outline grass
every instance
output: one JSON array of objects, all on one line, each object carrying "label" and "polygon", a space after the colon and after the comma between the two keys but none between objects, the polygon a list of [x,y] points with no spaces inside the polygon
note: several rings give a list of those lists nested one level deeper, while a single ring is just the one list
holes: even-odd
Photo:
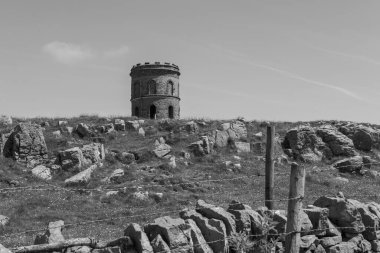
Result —
[{"label": "grass", "polygon": [[[179,158],[179,152],[187,147],[190,143],[199,139],[201,135],[217,128],[222,121],[213,121],[201,119],[192,119],[206,122],[206,126],[200,127],[199,134],[188,134],[181,129],[187,120],[156,121],[146,120],[143,127],[151,126],[155,129],[154,133],[143,138],[134,131],[118,132],[105,135],[105,147],[109,150],[117,150],[121,152],[133,152],[141,157],[136,163],[127,165],[107,154],[103,167],[96,170],[86,189],[99,189],[103,191],[91,190],[75,190],[71,191],[49,190],[32,190],[0,192],[0,214],[10,217],[10,224],[0,231],[0,236],[30,230],[45,229],[48,222],[60,219],[71,225],[65,228],[64,233],[65,238],[86,237],[93,237],[104,240],[120,237],[128,224],[132,222],[146,224],[161,216],[167,215],[178,217],[179,210],[186,208],[194,208],[197,200],[202,199],[209,203],[225,207],[233,200],[237,200],[257,208],[263,205],[264,193],[264,176],[264,162],[257,159],[258,153],[242,153],[240,162],[233,159],[236,154],[226,149],[221,149],[214,153],[204,157],[192,157],[189,165]],[[322,162],[319,164],[301,164],[307,171],[304,205],[312,204],[321,195],[334,195],[341,190],[346,196],[372,194],[380,190],[379,180],[367,177],[340,173],[334,170],[328,171],[320,171],[316,169],[325,169],[329,166]],[[0,158],[0,188],[9,188],[16,181],[18,186],[30,186],[49,185],[33,176],[20,165],[9,159]],[[55,124],[59,119],[38,118],[29,120],[37,123],[48,121],[51,125],[45,129],[44,133],[50,156],[54,156],[60,150],[85,144],[90,141],[65,134],[60,138],[56,138],[50,133],[60,128]],[[177,168],[173,169],[165,165],[166,160],[155,158],[150,151],[155,141],[162,135],[173,148],[172,152],[177,158]],[[275,176],[274,199],[284,199],[288,198],[289,177],[283,174],[290,171],[290,165],[276,165],[275,171],[282,173]],[[11,247],[32,244],[37,231],[0,239],[5,247]],[[94,125],[104,124],[108,120],[92,115],[66,119],[71,127],[79,123]],[[248,129],[248,141],[256,140],[254,134],[262,131],[264,135],[261,141],[265,142],[266,123],[254,121],[246,124]],[[133,200],[132,194],[139,188],[150,193],[163,193],[163,199],[152,198],[144,201]],[[126,174],[115,183],[104,183],[103,179],[120,167]],[[301,123],[276,122],[276,133],[283,137],[287,130]],[[63,188],[63,180],[71,175],[64,173],[56,175],[50,183]],[[241,163],[241,169],[227,170],[223,161],[233,161]],[[115,188],[125,189],[122,193],[106,198],[104,193]],[[335,184],[333,178],[338,176],[346,177],[350,182],[346,184]],[[274,202],[277,209],[286,209],[287,201]],[[380,201],[376,197],[358,197],[359,201]],[[85,223],[94,220],[104,220],[97,222]],[[121,117],[127,121],[133,118]],[[170,138],[170,130],[175,137]],[[11,128],[0,130],[6,132]],[[15,119],[15,124],[21,120]]]}]

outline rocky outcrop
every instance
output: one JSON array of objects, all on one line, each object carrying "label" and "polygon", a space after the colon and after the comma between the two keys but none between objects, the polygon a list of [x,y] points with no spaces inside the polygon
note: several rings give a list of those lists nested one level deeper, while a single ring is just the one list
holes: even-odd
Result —
[{"label": "rocky outcrop", "polygon": [[34,168],[36,165],[41,164],[47,160],[48,158],[47,148],[41,126],[36,124],[26,123],[21,123],[15,127],[4,145],[3,152],[4,157],[10,157],[21,163],[25,164],[28,168]]},{"label": "rocky outcrop", "polygon": [[321,137],[322,141],[328,146],[331,151],[333,156],[354,156],[358,153],[354,150],[354,146],[352,140],[340,132],[339,132],[337,128],[327,125],[325,126],[319,127],[316,132],[317,132],[317,135]]}]

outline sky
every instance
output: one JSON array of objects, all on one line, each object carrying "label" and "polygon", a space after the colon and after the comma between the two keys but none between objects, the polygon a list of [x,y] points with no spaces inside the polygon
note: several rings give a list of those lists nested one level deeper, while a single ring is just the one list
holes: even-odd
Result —
[{"label": "sky", "polygon": [[335,119],[362,122],[380,123],[380,14],[380,1],[376,0],[245,0],[230,1],[218,0],[156,0],[0,0],[0,113],[20,117],[47,116],[51,117],[76,116],[83,114],[97,114],[102,116],[131,115],[129,71],[134,64],[148,62],[172,62],[180,67],[181,118],[230,119],[240,117],[250,120],[301,121]]}]

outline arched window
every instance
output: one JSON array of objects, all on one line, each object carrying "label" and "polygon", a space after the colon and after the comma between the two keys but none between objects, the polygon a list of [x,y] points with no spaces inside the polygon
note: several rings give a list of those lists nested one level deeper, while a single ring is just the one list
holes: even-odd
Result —
[{"label": "arched window", "polygon": [[156,94],[157,90],[156,92],[156,82],[153,80],[149,80],[148,83],[149,94]]},{"label": "arched window", "polygon": [[139,117],[139,107],[136,106],[134,112],[134,116]]},{"label": "arched window", "polygon": [[169,106],[168,109],[168,115],[170,119],[173,119],[174,117],[174,111],[173,106]]},{"label": "arched window", "polygon": [[150,108],[150,118],[152,119],[156,119],[156,106],[155,105],[151,105]]},{"label": "arched window", "polygon": [[170,95],[174,95],[174,85],[172,81],[170,79],[168,82],[168,94]]},{"label": "arched window", "polygon": [[138,81],[137,80],[134,84],[133,90],[134,94],[134,97],[139,97],[140,95],[140,82]]}]

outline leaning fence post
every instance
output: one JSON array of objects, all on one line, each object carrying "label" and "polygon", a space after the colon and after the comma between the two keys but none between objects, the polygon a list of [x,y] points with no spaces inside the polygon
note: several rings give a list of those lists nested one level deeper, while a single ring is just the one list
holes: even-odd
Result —
[{"label": "leaning fence post", "polygon": [[301,229],[300,213],[302,208],[302,198],[304,197],[305,179],[305,167],[300,168],[297,163],[292,163],[291,166],[290,182],[289,189],[288,212],[287,215],[286,236],[285,243],[285,253],[298,253],[300,246],[300,234],[299,232]]},{"label": "leaning fence post", "polygon": [[267,129],[266,151],[265,166],[265,205],[269,210],[273,210],[274,206],[273,198],[274,178],[274,161],[273,157],[274,151],[274,143],[275,127],[268,124]]}]

